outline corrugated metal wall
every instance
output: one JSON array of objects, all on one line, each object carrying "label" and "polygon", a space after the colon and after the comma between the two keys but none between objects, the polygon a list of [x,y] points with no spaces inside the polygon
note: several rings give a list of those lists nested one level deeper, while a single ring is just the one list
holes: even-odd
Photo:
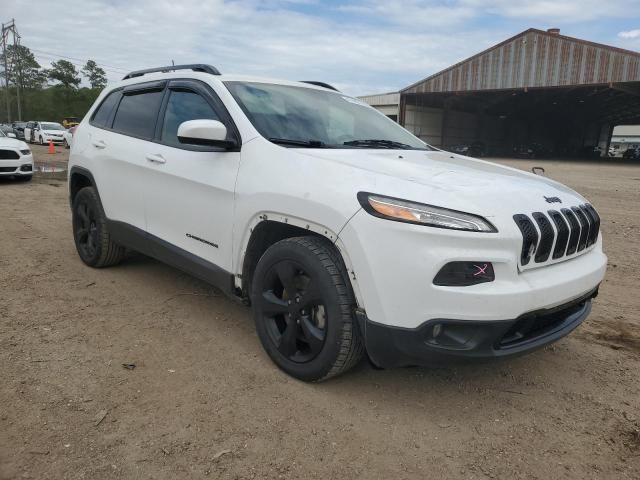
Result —
[{"label": "corrugated metal wall", "polygon": [[538,30],[531,29],[486,51],[407,88],[401,93],[454,92],[491,90],[597,84],[606,84],[615,82],[640,81],[640,54],[600,45]]}]

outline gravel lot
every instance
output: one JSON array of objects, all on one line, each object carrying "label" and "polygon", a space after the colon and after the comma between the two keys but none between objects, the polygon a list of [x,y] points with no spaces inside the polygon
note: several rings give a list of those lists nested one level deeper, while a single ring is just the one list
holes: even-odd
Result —
[{"label": "gravel lot", "polygon": [[[259,345],[249,309],[235,303],[208,286],[158,262],[136,255],[119,267],[96,271],[82,265],[73,246],[65,182],[47,174],[27,184],[0,180],[0,290],[0,363],[3,375],[0,385],[0,478],[62,479],[197,478],[251,479],[366,478],[640,479],[640,268],[640,165],[544,161],[500,161],[525,169],[540,163],[549,175],[584,193],[600,211],[610,267],[591,316],[575,333],[543,351],[508,362],[452,368],[375,371],[365,363],[346,376],[316,386],[293,381],[275,368]],[[37,160],[51,161],[36,147]]]}]

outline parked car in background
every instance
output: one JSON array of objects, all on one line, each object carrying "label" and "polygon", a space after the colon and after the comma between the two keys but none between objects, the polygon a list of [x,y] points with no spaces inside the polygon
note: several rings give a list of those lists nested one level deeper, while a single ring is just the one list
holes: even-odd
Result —
[{"label": "parked car in background", "polygon": [[477,158],[482,157],[486,155],[486,145],[482,142],[477,141],[470,144],[462,144],[456,145],[447,150],[458,154]]},{"label": "parked car in background", "polygon": [[581,158],[592,159],[599,158],[603,157],[603,149],[599,146],[585,146],[580,149],[579,155]]},{"label": "parked car in background", "polygon": [[37,122],[33,121],[27,121],[23,129],[24,139],[25,142],[29,143],[33,143],[33,139],[32,139],[36,126]]},{"label": "parked car in background", "polygon": [[623,160],[624,159],[631,160],[639,160],[640,158],[640,147],[631,147],[626,149],[622,155]]},{"label": "parked car in background", "polygon": [[8,137],[1,128],[0,131],[0,177],[13,177],[13,178],[26,181],[31,180],[33,172],[33,158],[32,153],[29,147],[24,141]]},{"label": "parked car in background", "polygon": [[77,117],[73,116],[68,116],[63,118],[62,125],[65,129],[68,129],[77,125],[78,125],[81,119]]},{"label": "parked car in background", "polygon": [[26,122],[14,122],[13,121],[12,126],[16,135],[16,138],[23,140],[24,140],[24,129],[26,125]]},{"label": "parked car in background", "polygon": [[532,159],[537,158],[543,158],[549,156],[550,152],[548,148],[543,145],[539,143],[533,143],[525,144],[521,144],[514,147],[513,151],[515,156],[519,158],[528,158]]},{"label": "parked car in background", "polygon": [[13,138],[17,138],[17,137],[12,126],[10,125],[4,124],[0,124],[0,131],[1,131],[8,137]]},{"label": "parked car in background", "polygon": [[63,132],[64,142],[64,147],[68,149],[71,147],[73,136],[73,134],[77,127],[77,125],[70,128],[69,128]]},{"label": "parked car in background", "polygon": [[[54,122],[29,122],[27,127],[25,129],[25,138],[31,143],[47,144],[50,140],[54,143],[64,143],[64,137],[63,133],[65,129],[60,123]],[[27,131],[29,136],[27,138]]]}]

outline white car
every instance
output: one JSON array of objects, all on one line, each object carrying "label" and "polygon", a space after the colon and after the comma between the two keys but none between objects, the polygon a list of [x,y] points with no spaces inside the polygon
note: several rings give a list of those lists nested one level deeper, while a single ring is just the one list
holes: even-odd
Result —
[{"label": "white car", "polygon": [[64,136],[65,128],[60,123],[52,122],[28,122],[34,124],[30,126],[28,123],[25,129],[25,138],[29,139],[31,143],[38,143],[42,145],[48,144],[50,140],[54,143],[64,143],[65,139]]},{"label": "white car", "polygon": [[65,148],[69,149],[71,146],[73,138],[73,134],[77,126],[73,126],[63,132],[63,143],[65,147]]},{"label": "white car", "polygon": [[23,141],[8,137],[4,132],[0,130],[0,177],[13,177],[20,180],[28,181],[32,179],[33,171],[33,158],[32,153],[28,145]]},{"label": "white car", "polygon": [[377,366],[430,365],[442,361],[488,359],[522,354],[556,341],[577,327],[588,314],[606,270],[598,214],[584,197],[554,180],[432,148],[371,107],[324,84],[282,81],[220,74],[214,67],[205,65],[170,66],[128,74],[121,83],[105,89],[76,130],[70,156],[69,190],[75,243],[80,257],[90,267],[106,267],[122,261],[127,248],[145,253],[219,287],[229,295],[252,305],[259,338],[272,360],[286,373],[305,381],[319,381],[347,371],[365,355]]}]

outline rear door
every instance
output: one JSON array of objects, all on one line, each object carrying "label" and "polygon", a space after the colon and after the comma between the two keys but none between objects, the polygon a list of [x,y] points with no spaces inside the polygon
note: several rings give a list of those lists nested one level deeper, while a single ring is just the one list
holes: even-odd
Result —
[{"label": "rear door", "polygon": [[216,119],[226,125],[228,131],[227,139],[235,139],[240,145],[240,137],[226,109],[211,87],[197,80],[174,80],[169,83],[156,133],[156,142],[145,145],[145,156],[148,168],[146,196],[148,232],[177,248],[195,255],[231,272],[233,211],[235,183],[240,161],[240,152],[212,146],[183,144],[177,137],[177,128],[183,121],[201,119]]},{"label": "rear door", "polygon": [[94,161],[92,167],[107,218],[135,228],[140,233],[147,228],[145,213],[145,191],[148,187],[148,162],[145,157],[154,136],[158,115],[162,102],[166,82],[147,82],[126,87],[108,95],[96,111],[89,123],[92,125],[90,147]]}]

